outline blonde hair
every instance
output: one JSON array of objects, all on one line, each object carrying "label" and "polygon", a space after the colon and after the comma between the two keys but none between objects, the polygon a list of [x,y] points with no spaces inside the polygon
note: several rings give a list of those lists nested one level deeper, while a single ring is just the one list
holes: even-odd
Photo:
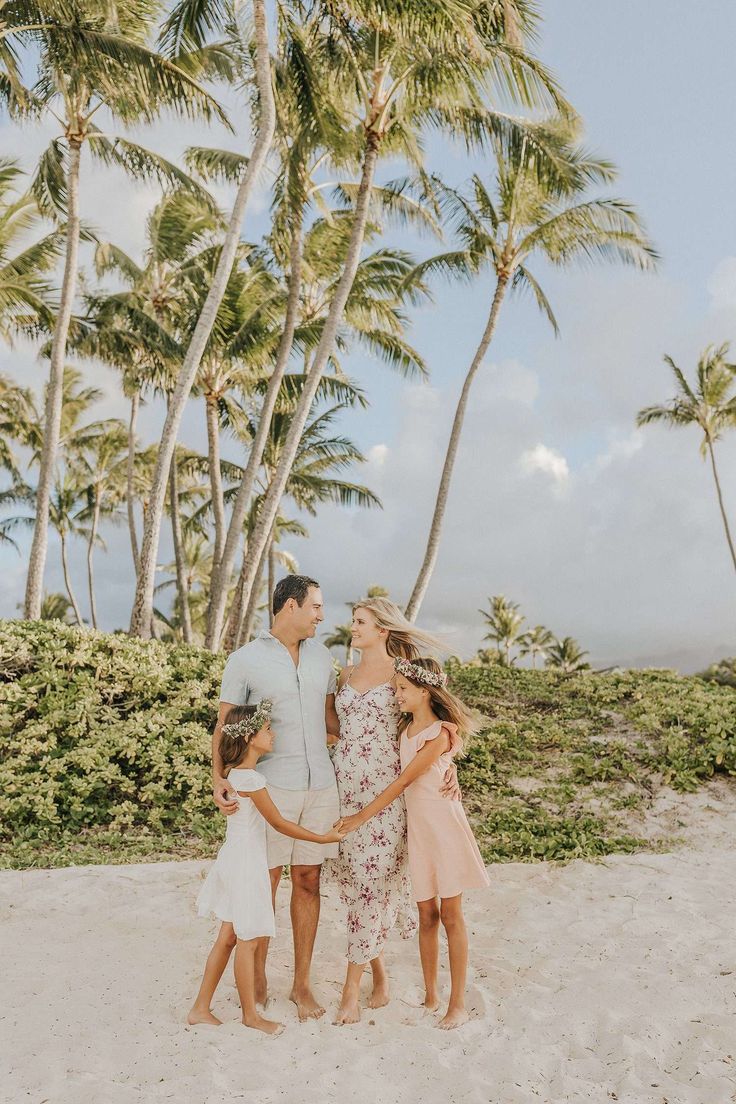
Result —
[{"label": "blonde hair", "polygon": [[[402,677],[414,686],[427,690],[430,697],[430,707],[438,719],[457,726],[459,736],[475,734],[479,729],[479,723],[464,704],[445,686],[436,686],[402,673]],[[436,675],[443,675],[443,669],[435,658],[419,656],[412,660],[414,665]],[[406,713],[401,716],[399,723],[399,733],[403,732],[411,721],[412,714]]]},{"label": "blonde hair", "polygon": [[440,652],[447,650],[436,637],[419,629],[409,620],[395,603],[384,597],[371,597],[353,603],[353,613],[358,608],[366,610],[371,613],[379,628],[387,631],[386,649],[389,657],[413,660],[420,656],[422,649],[429,649]]}]

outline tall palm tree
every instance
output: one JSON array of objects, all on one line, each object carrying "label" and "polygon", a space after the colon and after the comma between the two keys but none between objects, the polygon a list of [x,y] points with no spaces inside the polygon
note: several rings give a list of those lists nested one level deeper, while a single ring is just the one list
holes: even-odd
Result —
[{"label": "tall palm tree", "polygon": [[[341,274],[333,295],[301,399],[296,408],[278,468],[269,487],[248,548],[244,590],[249,591],[279,507],[319,383],[332,356],[339,327],[356,273],[368,221],[377,162],[381,153],[403,154],[415,166],[421,161],[419,131],[432,126],[485,140],[493,132],[513,146],[525,130],[506,115],[477,111],[492,86],[515,89],[526,102],[548,100],[555,86],[542,67],[506,41],[502,10],[497,5],[480,13],[454,0],[434,0],[433,4],[398,5],[392,0],[356,1],[352,3],[320,6],[324,51],[331,87],[345,104],[360,111],[360,126],[354,131],[361,178],[355,193],[352,222]],[[319,67],[319,51],[316,46],[311,58],[315,72]]]},{"label": "tall palm tree", "polygon": [[545,663],[547,669],[559,671],[564,674],[569,674],[589,670],[590,665],[584,658],[588,653],[582,650],[576,640],[570,637],[565,637],[560,640],[555,640],[553,644],[549,649]]},{"label": "tall palm tree", "polygon": [[511,649],[520,646],[523,636],[524,617],[519,611],[519,604],[510,601],[500,594],[489,599],[489,611],[479,610],[487,623],[488,631],[484,638],[496,644],[501,665],[510,667],[514,665],[515,659],[511,654]]},{"label": "tall palm tree", "polygon": [[[264,165],[273,140],[275,128],[275,109],[265,0],[252,0],[254,69],[257,100],[253,105],[256,124],[253,146],[242,174],[220,253],[217,268],[185,355],[169,402],[146,512],[138,573],[130,626],[131,634],[147,637],[150,631],[156,562],[170,466],[183,413],[223,297],[239,244],[242,224],[252,191]],[[202,4],[200,0],[178,0],[164,24],[161,41],[163,51],[176,58],[184,46],[189,50],[201,50],[209,29],[220,29],[224,20],[231,32],[237,31],[229,5]],[[241,41],[242,55],[248,55],[248,47]]]},{"label": "tall palm tree", "polygon": [[194,58],[181,58],[177,65],[146,45],[159,12],[157,0],[64,0],[22,5],[40,16],[34,28],[15,36],[27,46],[26,59],[37,76],[31,92],[33,110],[59,122],[62,130],[42,155],[31,189],[42,212],[63,219],[66,229],[64,269],[49,361],[49,381],[33,540],[30,553],[25,600],[25,618],[36,619],[40,611],[47,545],[48,511],[58,447],[63,369],[77,282],[80,233],[79,187],[82,152],[85,145],[99,162],[120,166],[136,178],[186,179],[181,171],[160,157],[126,139],[112,138],[101,131],[93,120],[102,107],[119,123],[153,122],[165,108],[189,116],[223,114],[194,78],[203,68]]},{"label": "tall palm tree", "polygon": [[532,669],[536,669],[536,658],[545,658],[555,639],[551,631],[541,625],[537,625],[523,634],[519,641],[520,654],[525,657],[530,655],[532,663]]},{"label": "tall palm tree", "polygon": [[665,363],[671,368],[678,385],[678,394],[665,406],[653,406],[642,409],[637,416],[637,425],[642,426],[658,422],[673,426],[697,426],[703,434],[699,452],[703,459],[709,458],[725,533],[733,565],[736,571],[736,551],[727,516],[715,458],[715,445],[726,429],[736,427],[736,364],[728,362],[729,344],[718,346],[709,345],[700,356],[697,364],[695,386],[691,386],[685,375],[670,356],[664,356]]},{"label": "tall palm tree", "polygon": [[539,152],[525,140],[507,152],[495,142],[496,182],[492,192],[478,174],[472,178],[469,195],[437,184],[446,212],[460,238],[461,248],[428,260],[421,265],[422,273],[436,271],[467,280],[489,270],[494,284],[485,327],[465,377],[454,416],[423,560],[406,610],[408,619],[415,619],[423,602],[437,559],[443,523],[472,384],[494,337],[502,304],[509,291],[529,290],[557,333],[557,323],[548,300],[528,265],[537,255],[562,268],[573,262],[618,261],[644,269],[651,268],[657,255],[643,233],[636,211],[627,203],[613,198],[588,199],[584,196],[590,184],[608,182],[615,176],[611,164],[588,155],[575,141],[568,123],[561,121],[550,130],[558,139],[558,163],[567,163],[570,172],[551,176],[540,171]]}]

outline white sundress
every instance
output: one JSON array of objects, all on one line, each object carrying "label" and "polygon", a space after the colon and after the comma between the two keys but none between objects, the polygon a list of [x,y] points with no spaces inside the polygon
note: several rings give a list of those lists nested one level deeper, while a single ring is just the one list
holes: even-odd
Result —
[{"label": "white sundress", "polygon": [[[242,940],[276,935],[267,857],[266,834],[266,821],[250,798],[240,797],[238,810],[227,818],[226,837],[210,870],[197,898],[197,909],[200,916],[214,915],[222,921],[232,923],[237,937]],[[253,769],[235,768],[228,773],[228,782],[235,791],[252,792],[265,788],[265,779]]]}]

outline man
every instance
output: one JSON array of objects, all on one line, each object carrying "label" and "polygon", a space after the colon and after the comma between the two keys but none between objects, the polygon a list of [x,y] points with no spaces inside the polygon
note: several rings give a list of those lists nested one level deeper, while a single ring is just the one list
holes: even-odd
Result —
[{"label": "man", "polygon": [[[288,575],[277,584],[272,597],[273,627],[230,655],[223,674],[218,720],[213,737],[213,769],[214,801],[226,815],[238,808],[223,774],[219,750],[220,728],[230,707],[270,699],[273,704],[271,719],[276,738],[273,753],[262,757],[257,768],[265,776],[270,794],[283,816],[318,834],[329,830],[339,817],[339,800],[333,767],[327,751],[328,732],[334,740],[340,729],[335,707],[336,679],[329,650],[313,638],[323,618],[323,601],[318,581],[304,576]],[[274,903],[284,864],[289,864],[292,884],[291,909],[294,949],[294,980],[290,998],[296,1005],[300,1021],[321,1017],[325,1011],[313,997],[310,982],[310,969],[320,910],[320,870],[323,859],[337,856],[337,845],[323,846],[290,839],[267,826],[268,858]],[[256,1001],[265,1005],[267,994],[266,965],[269,941],[264,937],[256,950]]]}]

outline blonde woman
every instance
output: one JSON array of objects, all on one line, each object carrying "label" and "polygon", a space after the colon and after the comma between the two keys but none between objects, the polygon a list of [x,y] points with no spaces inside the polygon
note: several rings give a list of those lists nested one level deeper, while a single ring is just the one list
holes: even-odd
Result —
[{"label": "blonde woman", "polygon": [[[386,598],[370,598],[357,603],[352,614],[352,646],[360,651],[360,661],[341,672],[335,704],[340,721],[340,737],[333,756],[342,817],[357,813],[399,777],[401,768],[399,756],[399,711],[394,690],[395,658],[415,659],[425,649],[439,650],[437,641],[408,622],[398,607]],[[396,801],[340,843],[338,858],[327,860],[325,874],[338,884],[347,912],[348,962],[342,997],[334,1022],[341,1025],[360,1021],[359,991],[361,976],[370,962],[373,985],[369,1006],[374,1009],[389,1003],[389,987],[382,952],[388,934],[397,923],[405,939],[416,934],[416,922],[409,884],[406,818],[404,801]],[[459,797],[454,766],[447,773],[443,793],[449,797]]]}]

